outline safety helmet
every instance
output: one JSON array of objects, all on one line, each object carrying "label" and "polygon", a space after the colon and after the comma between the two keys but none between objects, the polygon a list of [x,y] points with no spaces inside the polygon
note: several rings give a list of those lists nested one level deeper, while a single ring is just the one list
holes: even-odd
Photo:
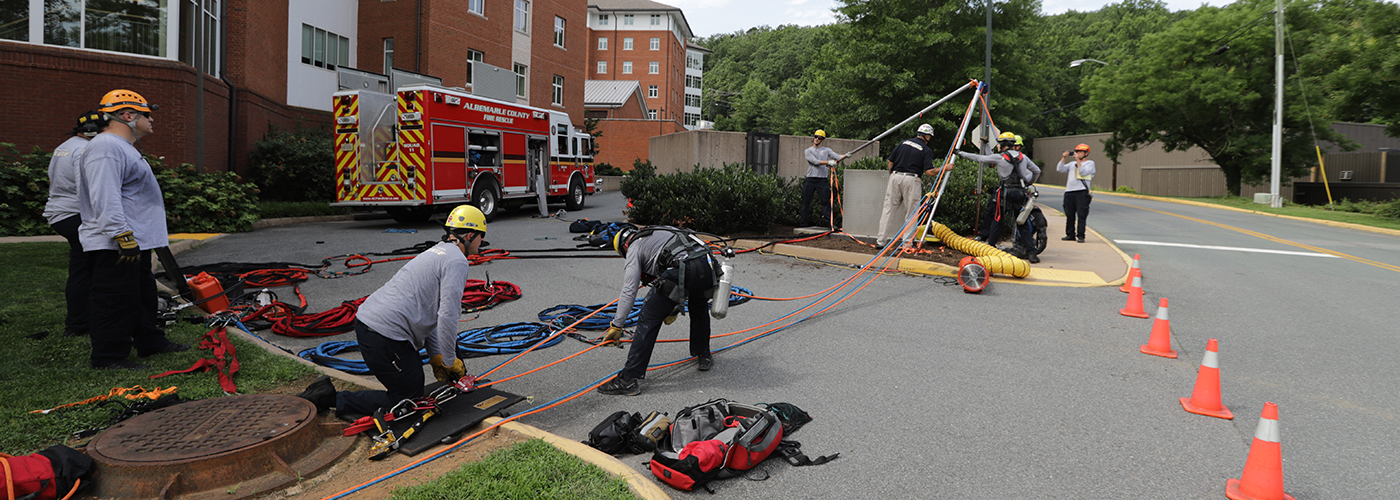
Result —
[{"label": "safety helmet", "polygon": [[463,204],[453,209],[449,214],[447,220],[444,225],[444,229],[450,234],[459,235],[469,231],[477,232],[484,236],[487,231],[487,224],[483,212],[475,206]]},{"label": "safety helmet", "polygon": [[824,130],[818,129],[820,130],[815,131],[813,135],[815,137],[823,138],[823,139],[827,138],[827,134]]},{"label": "safety helmet", "polygon": [[998,142],[1007,141],[1015,141],[1017,136],[1011,132],[1003,132],[998,135]]},{"label": "safety helmet", "polygon": [[100,100],[98,111],[105,113],[113,113],[123,109],[133,109],[140,112],[149,112],[158,109],[160,106],[150,104],[144,97],[134,91],[123,89],[117,89],[109,92]]},{"label": "safety helmet", "polygon": [[79,117],[76,125],[73,130],[73,135],[82,135],[89,138],[98,134],[106,125],[106,121],[101,114],[96,111],[88,111]]},{"label": "safety helmet", "polygon": [[926,123],[919,126],[917,130],[918,134],[925,134],[931,136],[933,135],[934,131],[933,127],[929,124]]},{"label": "safety helmet", "polygon": [[1091,151],[1091,149],[1089,145],[1082,143],[1080,144],[1079,144],[1075,147],[1075,151],[1083,151],[1087,153]]},{"label": "safety helmet", "polygon": [[637,227],[628,226],[619,230],[614,234],[613,241],[613,246],[616,252],[621,256],[626,257],[626,253],[632,239],[638,231]]},{"label": "safety helmet", "polygon": [[1024,145],[1023,141],[1023,137],[1019,135],[1015,135],[1015,145],[1018,146],[1022,146]]}]

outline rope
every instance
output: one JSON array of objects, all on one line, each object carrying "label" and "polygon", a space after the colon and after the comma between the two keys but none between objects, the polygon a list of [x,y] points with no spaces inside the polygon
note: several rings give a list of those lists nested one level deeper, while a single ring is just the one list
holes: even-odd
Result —
[{"label": "rope", "polygon": [[[594,311],[599,311],[592,317],[578,323],[576,328],[582,330],[604,330],[610,327],[611,322],[616,316],[617,309],[616,305],[595,304],[590,306],[576,305],[559,305],[542,311],[537,315],[540,321],[557,326],[560,321],[569,321]],[[729,306],[733,307],[747,302],[753,298],[751,290],[737,286],[731,286],[731,292],[729,298]],[[640,317],[640,311],[646,298],[642,297],[634,300],[633,306],[623,324],[623,328],[635,327]],[[682,312],[688,312],[688,306],[682,303]]]},{"label": "rope", "polygon": [[540,348],[546,348],[557,344],[563,340],[562,336],[552,336],[551,326],[539,323],[517,322],[464,331],[457,335],[457,352],[459,357],[468,358],[504,354],[513,354],[522,352],[544,341]]}]

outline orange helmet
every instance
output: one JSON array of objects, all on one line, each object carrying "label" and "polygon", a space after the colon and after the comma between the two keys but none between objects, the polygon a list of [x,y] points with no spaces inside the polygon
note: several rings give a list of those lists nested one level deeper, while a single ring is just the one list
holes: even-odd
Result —
[{"label": "orange helmet", "polygon": [[1075,151],[1083,151],[1087,153],[1090,152],[1091,149],[1089,145],[1082,143],[1080,144],[1079,144],[1075,147]]},{"label": "orange helmet", "polygon": [[111,91],[104,95],[99,104],[98,112],[111,113],[124,109],[133,109],[140,112],[149,112],[158,109],[160,106],[150,104],[144,97],[134,91],[121,89]]}]

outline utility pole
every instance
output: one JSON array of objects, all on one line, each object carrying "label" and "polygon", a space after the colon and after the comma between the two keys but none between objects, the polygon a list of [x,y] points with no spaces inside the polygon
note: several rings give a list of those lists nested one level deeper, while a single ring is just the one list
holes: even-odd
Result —
[{"label": "utility pole", "polygon": [[[986,16],[986,38],[984,78],[982,84],[990,88],[991,76],[992,30],[992,0],[985,0]],[[978,202],[974,222],[976,231],[980,234],[981,228],[980,217],[983,211],[983,172],[982,165],[976,165],[977,177],[976,193]],[[988,113],[990,105],[987,105],[981,115],[981,122],[983,142],[980,146],[979,153],[985,155],[990,153],[989,146],[991,139],[990,123]],[[976,91],[981,92],[981,87]]]},{"label": "utility pole", "polygon": [[1283,52],[1284,20],[1283,0],[1276,0],[1275,31],[1275,65],[1276,79],[1275,120],[1272,132],[1272,146],[1270,187],[1271,191],[1270,206],[1276,208],[1282,207],[1282,200],[1280,194],[1281,160],[1282,150],[1284,57]]}]

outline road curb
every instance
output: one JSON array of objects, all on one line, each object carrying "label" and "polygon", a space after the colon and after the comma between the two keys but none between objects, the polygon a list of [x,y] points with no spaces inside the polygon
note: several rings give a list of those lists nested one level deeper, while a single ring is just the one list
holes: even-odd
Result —
[{"label": "road curb", "polygon": [[265,228],[296,224],[320,222],[347,221],[355,220],[353,214],[345,214],[343,215],[315,216],[292,217],[261,219],[253,223],[252,229],[256,230]]},{"label": "road curb", "polygon": [[1191,200],[1185,200],[1152,196],[1133,193],[1125,193],[1106,191],[1095,191],[1094,194],[1102,194],[1110,196],[1116,196],[1181,204],[1200,207],[1233,211],[1315,223],[1331,226],[1365,231],[1396,236],[1400,236],[1400,230],[1389,229],[1344,222],[1285,215],[1200,202]]}]

